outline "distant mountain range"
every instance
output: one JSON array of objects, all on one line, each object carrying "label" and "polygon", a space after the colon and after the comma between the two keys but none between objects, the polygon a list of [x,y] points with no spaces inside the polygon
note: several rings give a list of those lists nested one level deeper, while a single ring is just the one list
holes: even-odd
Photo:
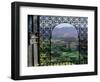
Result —
[{"label": "distant mountain range", "polygon": [[55,27],[52,32],[52,38],[61,38],[59,37],[66,38],[78,38],[78,34],[76,29],[72,27],[69,27],[65,26],[67,27],[63,26],[65,27]]}]

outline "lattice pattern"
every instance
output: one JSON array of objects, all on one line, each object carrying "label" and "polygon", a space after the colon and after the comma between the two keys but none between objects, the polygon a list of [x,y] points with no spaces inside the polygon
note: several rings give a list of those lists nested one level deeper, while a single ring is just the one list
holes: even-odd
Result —
[{"label": "lattice pattern", "polygon": [[61,23],[68,23],[73,25],[73,27],[74,25],[76,29],[79,34],[79,30],[81,34],[80,34],[81,39],[82,38],[84,37],[81,37],[82,36],[86,36],[87,32],[88,18],[86,17],[72,17],[68,16],[70,17],[66,16],[40,16],[40,27],[41,31],[40,29],[40,34],[44,34],[44,38],[45,36],[49,36],[50,30],[51,30],[57,25]]},{"label": "lattice pattern", "polygon": [[[41,44],[42,46],[42,42],[48,41],[50,44],[50,40],[52,31],[56,25],[60,24],[61,23],[68,23],[74,26],[76,29],[78,33],[79,37],[80,48],[80,52],[84,52],[83,51],[87,53],[87,48],[84,50],[83,46],[80,44],[83,43],[83,44],[87,45],[87,34],[88,28],[87,30],[88,24],[88,17],[79,17],[65,16],[40,16],[40,21],[39,19],[40,23],[40,26],[39,24],[40,28],[40,36]],[[47,50],[47,52],[51,53],[50,52],[50,51]],[[50,45],[49,43],[48,45]],[[88,46],[84,46],[86,47]]]}]

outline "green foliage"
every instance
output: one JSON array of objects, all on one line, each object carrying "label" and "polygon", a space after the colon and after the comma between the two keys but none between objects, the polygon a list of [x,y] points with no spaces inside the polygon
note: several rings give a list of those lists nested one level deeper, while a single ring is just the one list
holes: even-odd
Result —
[{"label": "green foliage", "polygon": [[[52,43],[50,46],[50,43],[47,41],[43,41],[45,42],[41,42],[40,49],[40,65],[53,65],[60,64],[64,65],[69,64],[79,64],[79,61],[82,65],[83,64],[87,63],[87,54],[86,54],[82,53],[84,54],[80,53],[79,54],[79,50],[70,48],[71,47],[66,48],[66,44],[56,44]],[[80,60],[79,58],[80,56]]]}]

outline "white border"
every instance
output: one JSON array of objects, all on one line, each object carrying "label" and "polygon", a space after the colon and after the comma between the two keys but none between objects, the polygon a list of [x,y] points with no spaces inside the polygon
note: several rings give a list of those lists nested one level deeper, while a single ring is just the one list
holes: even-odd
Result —
[{"label": "white border", "polygon": [[[65,73],[69,73],[84,72],[93,72],[94,70],[94,11],[90,10],[91,11],[84,10],[80,10],[64,9],[48,8],[32,7],[24,7],[24,6],[20,8],[20,74],[21,76],[30,75],[34,75],[49,74]],[[30,15],[28,14],[35,15],[47,15],[62,16],[73,16],[88,17],[88,42],[89,40],[88,45],[88,64],[84,65],[74,65],[58,66],[48,66],[32,67],[27,67],[27,25],[28,27],[27,22],[27,15]]]}]

